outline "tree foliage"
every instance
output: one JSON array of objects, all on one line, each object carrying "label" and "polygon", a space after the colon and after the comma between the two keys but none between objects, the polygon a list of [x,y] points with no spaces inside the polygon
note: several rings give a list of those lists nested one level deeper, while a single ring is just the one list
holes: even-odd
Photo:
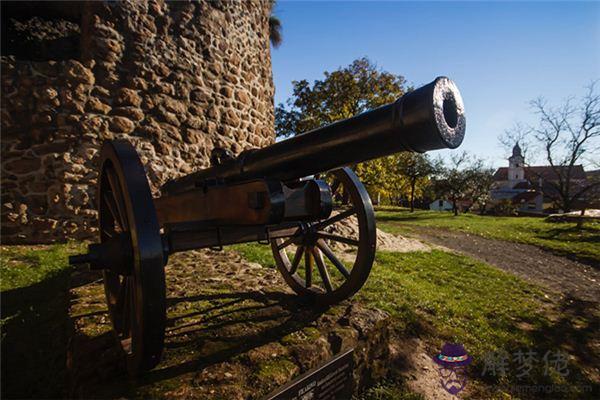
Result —
[{"label": "tree foliage", "polygon": [[[279,104],[275,111],[275,123],[277,137],[287,137],[301,134],[338,120],[345,119],[394,101],[408,90],[403,77],[381,70],[367,58],[361,58],[354,61],[349,65],[331,72],[325,71],[323,79],[314,81],[312,85],[306,80],[293,81],[293,95],[285,104]],[[356,165],[354,169],[372,195],[390,195],[393,191],[402,186],[402,177],[398,176],[396,166],[397,156],[389,157],[373,160]]]},{"label": "tree foliage", "polygon": [[381,70],[367,58],[362,58],[354,61],[350,65],[331,72],[324,72],[324,79],[314,81],[312,85],[306,80],[292,81],[293,93],[291,98],[287,100],[286,104],[279,104],[275,111],[276,133],[278,137],[287,137],[303,133],[333,122],[353,116],[393,101],[406,92],[405,79],[401,76]]},{"label": "tree foliage", "polygon": [[282,31],[282,27],[281,20],[277,16],[271,15],[269,18],[269,37],[270,41],[274,48],[278,48],[281,44],[283,40]]},{"label": "tree foliage", "polygon": [[422,196],[424,187],[429,183],[429,177],[439,171],[441,167],[441,161],[432,161],[426,154],[412,153],[402,153],[397,156],[396,168],[397,174],[401,176],[405,179],[408,186],[408,195],[410,206],[410,211],[414,212],[414,201],[416,197]]},{"label": "tree foliage", "polygon": [[482,160],[478,160],[470,167],[471,179],[469,186],[468,184],[467,193],[471,201],[478,206],[480,213],[485,213],[488,205],[491,200],[491,189],[495,182],[494,177],[494,169],[483,164]]},{"label": "tree foliage", "polygon": [[493,169],[485,166],[483,160],[471,155],[465,151],[452,154],[448,163],[439,169],[435,182],[435,191],[441,198],[446,198],[452,203],[454,215],[458,215],[458,202],[462,200],[469,200],[479,205],[480,210],[484,210],[489,200],[489,193],[493,183]]}]

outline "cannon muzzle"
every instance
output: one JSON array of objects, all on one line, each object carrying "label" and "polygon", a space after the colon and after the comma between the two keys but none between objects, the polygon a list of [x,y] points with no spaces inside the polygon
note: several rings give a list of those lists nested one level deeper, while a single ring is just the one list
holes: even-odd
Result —
[{"label": "cannon muzzle", "polygon": [[439,77],[432,82],[403,96],[394,102],[355,116],[296,136],[261,149],[245,151],[234,159],[169,182],[162,188],[166,193],[174,193],[188,190],[209,179],[231,182],[267,177],[287,181],[403,151],[419,152],[458,147],[464,138],[466,123],[462,98],[456,85],[449,78]]}]

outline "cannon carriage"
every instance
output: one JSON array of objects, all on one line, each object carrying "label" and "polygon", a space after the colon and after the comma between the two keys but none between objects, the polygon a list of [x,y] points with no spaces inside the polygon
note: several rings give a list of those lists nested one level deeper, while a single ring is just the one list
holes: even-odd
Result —
[{"label": "cannon carriage", "polygon": [[[247,151],[234,158],[225,150],[214,150],[211,167],[168,182],[161,188],[162,196],[153,199],[144,169],[133,146],[126,141],[107,141],[102,145],[97,195],[100,241],[88,246],[88,253],[69,257],[72,264],[89,264],[90,268],[102,270],[107,304],[114,331],[126,356],[129,372],[134,375],[153,368],[159,363],[163,349],[166,319],[166,293],[164,268],[170,254],[193,249],[207,248],[220,249],[226,245],[248,242],[270,244],[277,267],[287,284],[299,295],[319,305],[329,305],[350,297],[362,287],[368,278],[375,257],[376,233],[374,211],[367,192],[349,165],[402,151],[422,152],[459,146],[465,134],[464,109],[458,88],[449,78],[441,77],[429,84],[406,94],[393,103],[274,144],[265,148]],[[338,225],[349,220],[358,228],[350,231],[337,229]]]}]

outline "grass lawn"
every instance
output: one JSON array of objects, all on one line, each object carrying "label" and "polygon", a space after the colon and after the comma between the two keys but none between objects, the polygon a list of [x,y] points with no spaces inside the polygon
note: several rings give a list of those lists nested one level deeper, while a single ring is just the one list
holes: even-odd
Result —
[{"label": "grass lawn", "polygon": [[[595,368],[589,358],[598,335],[600,313],[596,306],[552,303],[540,289],[512,275],[465,256],[435,250],[431,252],[396,253],[379,252],[369,280],[357,297],[363,301],[388,312],[393,316],[397,330],[407,337],[420,337],[440,348],[445,341],[463,343],[474,358],[472,374],[480,383],[474,398],[511,398],[511,385],[558,385],[567,392],[552,394],[560,398],[594,398],[587,390],[593,389],[597,394],[600,387],[592,383],[585,371]],[[511,355],[519,351],[534,350],[540,359],[527,377],[518,377],[519,370],[515,363],[509,364],[506,376],[494,376],[489,373],[483,374],[486,358],[497,352],[506,352]],[[559,351],[571,357],[568,364],[569,374],[566,378],[551,369],[547,374],[541,358],[549,351],[554,354]],[[266,265],[272,262],[270,254],[256,245],[246,245],[235,249],[254,261]],[[403,398],[392,387],[381,387],[373,396],[380,399]]]},{"label": "grass lawn", "polygon": [[83,245],[70,244],[50,246],[2,246],[0,260],[1,315],[2,377],[2,397],[18,397],[55,398],[63,396],[64,385],[66,377],[66,352],[70,322],[68,314],[69,302],[69,278],[71,270],[67,262],[67,255],[83,250]]},{"label": "grass lawn", "polygon": [[[474,359],[469,386],[476,389],[474,398],[509,398],[515,394],[513,385],[560,385],[566,392],[552,393],[552,398],[594,398],[600,388],[588,378],[597,372],[598,359],[594,344],[598,342],[600,316],[596,305],[567,301],[560,304],[550,301],[540,289],[513,276],[468,257],[436,250],[431,252],[396,253],[379,252],[369,280],[358,296],[361,301],[391,313],[398,334],[408,337],[419,337],[438,349],[446,341],[462,342]],[[67,254],[83,251],[82,246],[68,245],[29,247],[2,247],[2,396],[9,397],[15,393],[29,397],[62,397],[66,375],[66,352],[69,329],[69,268],[66,261]],[[506,376],[483,375],[486,356],[492,351],[505,351],[512,355],[519,350],[534,350],[540,358],[528,376],[519,378],[515,363],[510,361]],[[401,385],[382,383],[365,395],[365,399],[415,399],[420,397],[406,392]],[[270,267],[274,266],[269,246],[249,244],[233,247],[249,260]],[[569,355],[568,365],[569,375],[564,377],[551,368],[547,374],[541,359],[546,352],[559,350]]]},{"label": "grass lawn", "polygon": [[[599,309],[593,307],[569,311],[568,305],[551,303],[538,288],[516,277],[465,256],[435,250],[431,252],[395,253],[381,252],[377,255],[375,267],[360,297],[377,307],[387,311],[395,317],[399,328],[411,336],[424,336],[440,346],[445,342],[463,343],[473,357],[472,374],[488,385],[476,397],[487,396],[491,386],[498,397],[511,392],[510,385],[563,385],[570,391],[560,395],[566,398],[582,398],[586,394],[580,391],[582,387],[593,385],[583,371],[594,364],[587,365],[585,360],[598,338]],[[483,374],[486,359],[495,352],[507,352],[511,357],[519,350],[535,350],[540,360],[528,376],[519,378],[516,363],[510,363],[505,377]],[[573,357],[569,362],[569,375],[567,380],[554,371],[545,374],[541,359],[547,351],[560,351]],[[576,327],[572,320],[577,320],[582,324]]]},{"label": "grass lawn", "polygon": [[490,238],[529,244],[541,247],[557,253],[600,265],[600,223],[586,223],[581,229],[577,228],[575,223],[558,223],[546,222],[543,218],[525,217],[507,217],[485,216],[470,214],[460,214],[456,217],[450,212],[424,211],[416,211],[412,213],[402,209],[397,211],[387,208],[377,212],[378,227],[391,233],[406,233],[413,226],[417,226],[455,230]]}]

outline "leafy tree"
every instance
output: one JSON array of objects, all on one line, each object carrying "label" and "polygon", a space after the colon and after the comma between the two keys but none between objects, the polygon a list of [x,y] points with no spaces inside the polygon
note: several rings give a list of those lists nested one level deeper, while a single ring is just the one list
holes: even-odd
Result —
[{"label": "leafy tree", "polygon": [[436,192],[440,197],[445,197],[452,203],[454,215],[458,215],[458,209],[457,205],[458,201],[468,198],[468,189],[473,179],[472,169],[470,167],[472,160],[470,156],[466,151],[459,153],[454,153],[450,158],[450,162],[442,168],[435,182]]},{"label": "leafy tree", "polygon": [[416,153],[400,153],[397,158],[396,170],[399,175],[405,178],[409,186],[409,191],[410,211],[414,212],[414,203],[415,195],[420,186],[425,184],[429,181],[429,176],[437,172],[440,167],[439,161],[437,162],[431,161],[427,155]]},{"label": "leafy tree", "polygon": [[490,192],[495,181],[494,178],[494,169],[484,166],[480,159],[470,168],[471,176],[471,180],[467,190],[468,197],[477,205],[481,214],[485,213],[487,206],[491,199]]},{"label": "leafy tree", "polygon": [[403,197],[408,197],[407,192],[408,182],[406,178],[398,172],[398,160],[402,153],[357,164],[355,167],[355,171],[373,198],[378,199],[382,196],[388,197],[391,204],[394,204],[394,200]]},{"label": "leafy tree", "polygon": [[[365,57],[354,61],[349,65],[331,72],[324,72],[324,79],[314,81],[312,85],[307,80],[293,81],[293,95],[285,104],[279,104],[275,111],[275,128],[278,137],[287,137],[303,133],[333,122],[351,117],[393,101],[406,93],[405,80],[402,76],[383,71]],[[389,194],[400,178],[393,171],[394,157],[368,161],[355,166],[355,170],[372,195]]]},{"label": "leafy tree", "polygon": [[277,17],[272,14],[269,18],[269,38],[271,43],[273,47],[278,48],[281,44],[283,39],[282,34],[282,27],[281,20]]},{"label": "leafy tree", "polygon": [[[545,180],[545,184],[549,185],[554,190],[544,194],[552,198],[557,206],[567,212],[571,210],[575,202],[599,186],[600,182],[587,182],[575,181],[573,177],[577,164],[582,162],[586,156],[596,157],[600,151],[600,95],[594,82],[587,87],[586,94],[576,102],[571,98],[559,107],[551,107],[542,97],[531,102],[531,106],[538,119],[537,125],[531,125],[518,124],[500,136],[500,142],[507,147],[512,147],[517,140],[525,150],[530,149],[530,153],[540,154],[553,171],[557,180]],[[589,159],[590,163],[594,165],[594,160]]]},{"label": "leafy tree", "polygon": [[393,101],[406,92],[405,79],[401,76],[380,70],[377,66],[366,58],[354,60],[349,66],[330,72],[324,72],[324,79],[315,81],[312,85],[306,80],[292,81],[293,93],[291,98],[287,100],[286,104],[278,104],[275,114],[276,132],[278,137],[287,137],[303,133],[333,122],[350,117]]},{"label": "leafy tree", "polygon": [[441,197],[445,197],[452,202],[454,215],[458,215],[458,210],[457,203],[461,200],[469,200],[478,205],[481,211],[484,211],[490,198],[490,190],[494,182],[493,175],[495,171],[491,168],[486,166],[483,160],[471,155],[468,152],[464,151],[460,153],[454,153],[450,158],[448,165],[444,165],[438,168],[438,173],[435,182],[436,193]]},{"label": "leafy tree", "polygon": [[373,199],[377,199],[381,196],[389,195],[389,179],[392,177],[390,173],[389,162],[385,159],[377,159],[357,164],[354,169],[357,174],[358,175]]}]

